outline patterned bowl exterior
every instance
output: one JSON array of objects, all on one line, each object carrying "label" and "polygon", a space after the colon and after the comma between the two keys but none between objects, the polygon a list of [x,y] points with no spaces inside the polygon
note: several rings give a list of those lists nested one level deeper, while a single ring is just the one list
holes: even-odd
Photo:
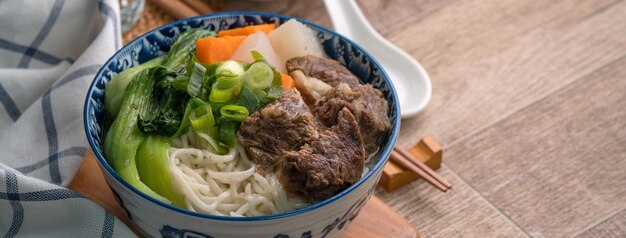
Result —
[{"label": "patterned bowl exterior", "polygon": [[335,196],[306,208],[268,216],[246,217],[230,217],[201,214],[174,207],[156,200],[138,191],[122,179],[105,160],[102,153],[103,107],[104,93],[107,83],[119,72],[165,54],[180,33],[192,28],[202,28],[216,31],[250,25],[269,23],[280,24],[292,18],[273,14],[245,12],[232,12],[200,16],[171,23],[147,33],[125,46],[107,61],[97,74],[89,89],[85,103],[84,114],[84,123],[88,140],[109,185],[132,220],[146,235],[154,237],[255,237],[329,237],[342,232],[355,217],[372,194],[382,173],[382,168],[387,159],[396,140],[400,126],[399,107],[397,96],[392,84],[377,62],[362,49],[354,43],[340,35],[316,24],[297,19],[314,30],[328,56],[342,63],[365,83],[369,83],[383,92],[389,104],[389,116],[393,126],[381,148],[382,152],[378,161],[370,171],[359,181]]}]

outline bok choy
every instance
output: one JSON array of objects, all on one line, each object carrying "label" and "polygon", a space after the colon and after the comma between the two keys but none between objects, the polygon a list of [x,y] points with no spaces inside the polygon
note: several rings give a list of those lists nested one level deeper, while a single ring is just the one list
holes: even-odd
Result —
[{"label": "bok choy", "polygon": [[104,154],[108,162],[119,175],[128,183],[140,191],[152,197],[167,203],[171,203],[168,199],[160,195],[141,181],[136,163],[136,156],[138,147],[144,142],[146,135],[140,131],[137,124],[139,112],[145,101],[148,101],[155,82],[149,76],[151,70],[144,70],[139,72],[129,84],[124,96],[119,113],[111,126],[105,139],[104,148]]}]

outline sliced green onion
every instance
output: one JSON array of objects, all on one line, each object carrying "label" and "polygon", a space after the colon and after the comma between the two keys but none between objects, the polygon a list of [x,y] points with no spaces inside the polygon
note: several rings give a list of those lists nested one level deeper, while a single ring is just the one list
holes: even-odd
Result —
[{"label": "sliced green onion", "polygon": [[247,86],[243,86],[239,100],[238,104],[246,108],[249,112],[253,112],[257,110],[261,107],[262,107],[263,103],[259,97]]},{"label": "sliced green onion", "polygon": [[238,122],[228,121],[222,121],[219,128],[219,138],[220,142],[228,146],[228,147],[232,147],[234,146],[234,142],[236,130],[239,125],[239,123]]},{"label": "sliced green onion", "polygon": [[248,70],[241,76],[245,83],[251,87],[251,89],[255,89],[264,90],[270,86],[274,78],[273,70],[267,63],[263,62],[257,62],[252,64]]},{"label": "sliced green onion", "polygon": [[255,60],[256,61],[264,60],[264,57],[257,51],[251,51],[251,54],[252,56]]},{"label": "sliced green onion", "polygon": [[210,76],[206,76],[205,74],[205,78],[202,87],[203,89],[200,96],[198,97],[200,98],[207,101],[209,100],[209,96],[212,89],[212,85],[214,84],[217,79],[217,76],[214,74]]},{"label": "sliced green onion", "polygon": [[284,90],[284,88],[282,82],[280,73],[279,73],[274,69],[273,68],[274,76],[272,83],[270,87],[267,91],[267,97],[271,99],[275,99],[279,98],[282,94]]},{"label": "sliced green onion", "polygon": [[244,72],[244,68],[238,62],[231,60],[229,60],[224,62],[216,69],[215,73],[219,75],[228,74],[230,74],[234,76],[239,76],[243,74]]},{"label": "sliced green onion", "polygon": [[234,93],[234,88],[236,87],[237,83],[235,78],[228,77],[224,77],[217,80],[217,82],[212,85],[212,89],[209,96],[209,101],[214,102],[225,102],[229,100],[233,97]]},{"label": "sliced green onion", "polygon": [[244,84],[243,79],[242,81],[241,77],[237,77],[236,79],[235,77],[236,83],[236,84],[234,88],[233,92],[235,95],[239,95]]},{"label": "sliced green onion", "polygon": [[193,63],[194,66],[188,69],[192,72],[187,72],[189,76],[189,81],[187,89],[187,92],[190,96],[195,97],[199,96],[202,90],[202,85],[204,81],[204,74],[206,70],[202,65],[198,63]]},{"label": "sliced green onion", "polygon": [[243,62],[241,64],[244,69],[244,71],[247,71],[250,67],[252,64],[253,63]]},{"label": "sliced green onion", "polygon": [[207,142],[210,146],[205,147],[210,151],[221,155],[226,154],[229,150],[223,146],[219,145],[224,143],[219,143],[218,139],[211,136],[205,133],[200,132],[196,132],[196,141],[200,141],[203,140]]},{"label": "sliced green onion", "polygon": [[184,75],[178,75],[172,82],[172,86],[177,90],[186,92],[189,84],[189,77],[188,77]]},{"label": "sliced green onion", "polygon": [[245,120],[248,116],[249,112],[245,107],[237,105],[224,105],[220,110],[221,115],[223,120],[228,121],[234,121],[241,122]]},{"label": "sliced green onion", "polygon": [[228,105],[231,103],[227,102],[209,102],[209,103],[211,106],[215,116],[219,116],[221,108],[226,105]]},{"label": "sliced green onion", "polygon": [[188,58],[187,63],[185,67],[185,73],[189,78],[192,74],[193,70],[195,67],[196,60],[195,56],[195,52],[190,52]]},{"label": "sliced green onion", "polygon": [[214,130],[216,124],[210,104],[205,104],[196,108],[191,112],[189,116],[191,127],[196,131],[206,132],[210,132]]}]

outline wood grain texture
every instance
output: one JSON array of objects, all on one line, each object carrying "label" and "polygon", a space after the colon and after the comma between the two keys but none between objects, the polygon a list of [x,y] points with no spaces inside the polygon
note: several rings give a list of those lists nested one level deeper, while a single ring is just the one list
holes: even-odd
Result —
[{"label": "wood grain texture", "polygon": [[626,210],[623,210],[605,220],[591,228],[576,236],[576,238],[621,238],[626,237]]},{"label": "wood grain texture", "polygon": [[413,225],[374,195],[362,209],[360,213],[342,235],[344,237],[348,238],[352,237],[357,238],[372,238],[383,237],[406,238],[419,238],[419,236]]},{"label": "wood grain texture", "polygon": [[416,118],[403,120],[400,142],[404,147],[412,144],[425,134],[430,134],[446,147],[482,128],[486,127],[578,78],[600,68],[622,56],[626,51],[626,4],[622,1],[514,1],[458,1],[443,8],[418,22],[388,35],[391,40],[408,51],[423,64],[430,74],[433,82],[433,98],[427,109]]},{"label": "wood grain texture", "polygon": [[421,179],[399,188],[390,194],[380,187],[376,190],[376,195],[405,217],[416,226],[421,236],[426,237],[527,237],[524,233],[493,207],[468,185],[444,165],[436,172],[453,184],[453,188],[444,194]]},{"label": "wood grain texture", "polygon": [[626,208],[626,103],[626,56],[622,59],[589,76],[579,80],[548,97],[533,104],[491,127],[454,146],[447,151],[448,157],[446,164],[521,228],[533,236],[554,237],[571,237],[615,212]]},{"label": "wood grain texture", "polygon": [[453,2],[455,0],[396,0],[392,1],[386,0],[358,0],[359,5],[365,15],[376,30],[383,35],[385,35],[403,28],[410,24],[417,24],[422,19]]}]

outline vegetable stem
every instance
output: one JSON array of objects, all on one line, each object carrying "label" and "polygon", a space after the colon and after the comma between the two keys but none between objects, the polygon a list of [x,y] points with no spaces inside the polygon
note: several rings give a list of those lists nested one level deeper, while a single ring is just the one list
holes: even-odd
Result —
[{"label": "vegetable stem", "polygon": [[134,77],[136,75],[143,70],[154,67],[160,65],[163,59],[164,58],[160,57],[151,60],[140,65],[129,68],[118,74],[111,79],[107,86],[105,93],[104,107],[108,117],[112,118],[116,118],[120,109],[125,92],[127,87]]},{"label": "vegetable stem", "polygon": [[174,180],[170,170],[170,165],[168,151],[170,147],[170,140],[169,138],[157,135],[149,135],[144,141],[138,149],[136,162],[140,178],[149,187],[161,195],[172,201],[172,205],[182,208],[185,208],[185,204],[182,195],[178,192],[174,186]]},{"label": "vegetable stem", "polygon": [[129,84],[124,96],[118,116],[113,123],[105,139],[104,150],[106,159],[113,168],[124,180],[137,189],[147,195],[167,203],[171,203],[168,199],[156,193],[140,180],[136,165],[136,156],[138,147],[143,143],[145,136],[138,128],[137,123],[140,107],[145,100],[149,100],[150,91],[152,90],[154,82],[151,78],[146,77],[148,70],[143,70],[137,74]]}]

